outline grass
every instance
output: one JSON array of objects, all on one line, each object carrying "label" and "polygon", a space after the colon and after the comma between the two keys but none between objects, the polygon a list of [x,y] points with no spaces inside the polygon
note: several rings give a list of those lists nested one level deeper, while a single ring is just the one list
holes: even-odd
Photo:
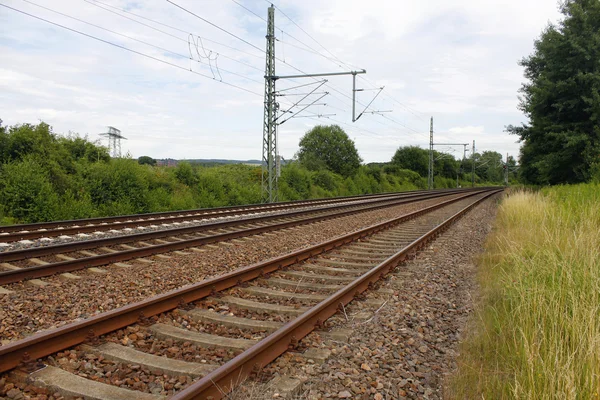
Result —
[{"label": "grass", "polygon": [[598,399],[600,392],[600,184],[583,185],[554,187],[537,192],[517,191],[504,200],[499,209],[496,229],[488,240],[485,253],[479,259],[481,294],[473,320],[461,349],[457,372],[449,381],[448,398],[509,399]]}]

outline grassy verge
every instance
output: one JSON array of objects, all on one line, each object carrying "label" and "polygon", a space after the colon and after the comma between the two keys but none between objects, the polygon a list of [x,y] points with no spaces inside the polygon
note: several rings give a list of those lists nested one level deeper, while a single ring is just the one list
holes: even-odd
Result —
[{"label": "grassy verge", "polygon": [[509,196],[500,207],[495,231],[488,240],[486,251],[480,260],[480,281],[483,294],[476,308],[475,316],[461,349],[457,373],[449,380],[449,398],[522,399],[599,399],[600,381],[600,184],[587,185],[556,187],[536,192],[516,192]]}]

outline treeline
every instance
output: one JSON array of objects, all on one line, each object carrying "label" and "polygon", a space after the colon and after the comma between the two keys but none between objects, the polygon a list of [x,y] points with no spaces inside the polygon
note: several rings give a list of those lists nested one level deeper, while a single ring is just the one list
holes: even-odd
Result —
[{"label": "treeline", "polygon": [[[452,155],[433,150],[434,164],[434,187],[446,187],[448,179],[469,182],[473,180],[479,185],[484,183],[501,184],[505,181],[505,168],[508,168],[508,174],[509,182],[514,182],[518,180],[516,160],[510,155],[506,163],[500,153],[493,151],[486,151],[461,159],[455,159]],[[429,161],[429,151],[416,146],[405,146],[397,150],[387,168],[402,168],[417,172],[424,177],[428,177]]]},{"label": "treeline", "polygon": [[[209,167],[182,162],[175,167],[156,167],[148,156],[136,160],[125,158],[111,158],[106,148],[86,138],[75,135],[61,136],[53,133],[50,126],[43,122],[36,125],[24,124],[7,127],[0,125],[0,223],[6,224],[82,218],[257,203],[261,203],[261,168],[242,164],[221,165]],[[400,148],[391,163],[363,165],[353,143],[338,126],[315,128],[307,133],[301,142],[297,159],[282,166],[279,182],[279,197],[280,201],[422,189],[427,187],[426,171],[423,176],[417,166],[404,162]],[[436,162],[436,188],[456,187],[458,166],[445,159],[443,164]],[[459,176],[460,185],[470,185],[470,178],[463,174]],[[483,179],[478,174],[477,183]]]},{"label": "treeline", "polygon": [[[176,167],[158,167],[140,164],[135,160],[126,158],[114,159],[110,157],[106,148],[76,135],[65,137],[54,134],[48,124],[40,123],[36,125],[26,124],[7,127],[0,125],[0,222],[5,224],[81,218],[254,203],[261,202],[261,168],[239,164],[205,167],[181,163]],[[417,189],[425,186],[419,175],[409,171],[399,174],[387,174],[380,168],[363,166],[351,176],[345,177],[327,170],[311,171],[296,161],[283,167],[280,182],[280,197],[281,201],[321,197]]]}]

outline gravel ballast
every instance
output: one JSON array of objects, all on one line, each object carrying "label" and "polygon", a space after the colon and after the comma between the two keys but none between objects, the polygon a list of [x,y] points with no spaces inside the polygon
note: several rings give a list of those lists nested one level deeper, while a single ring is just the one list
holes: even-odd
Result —
[{"label": "gravel ballast", "polygon": [[79,320],[159,294],[272,257],[333,238],[436,203],[438,198],[417,203],[395,206],[388,209],[372,211],[309,225],[278,231],[244,240],[236,240],[216,246],[202,246],[204,252],[187,255],[169,254],[169,259],[154,258],[152,265],[129,260],[130,267],[106,266],[106,273],[100,274],[85,270],[74,272],[81,279],[71,280],[56,276],[42,279],[51,285],[40,287],[26,282],[4,286],[13,293],[0,295],[0,344],[6,344],[36,332]]},{"label": "gravel ballast", "polygon": [[[496,212],[499,196],[495,196],[467,214],[417,256],[399,267],[366,296],[367,300],[381,300],[382,306],[369,308],[366,301],[355,301],[345,308],[346,315],[338,313],[327,321],[328,329],[348,329],[352,331],[348,342],[328,340],[314,332],[301,341],[301,346],[329,350],[332,354],[322,365],[292,352],[285,353],[264,370],[261,381],[282,375],[302,380],[297,399],[442,399],[444,392],[444,378],[454,370],[458,346],[477,295],[476,270],[473,258],[482,251],[486,236],[491,231]],[[253,380],[237,390],[233,398],[246,398],[249,393],[263,393],[265,399],[281,397],[276,388]]]},{"label": "gravel ballast", "polygon": [[[313,211],[317,212],[319,208],[323,208],[329,206],[326,204],[302,207],[301,208],[264,211],[257,210],[244,212],[240,211],[240,214],[225,216],[190,216],[189,220],[172,222],[167,222],[160,219],[153,220],[151,225],[143,224],[136,227],[131,227],[106,230],[110,226],[101,224],[97,225],[98,230],[93,232],[54,236],[28,240],[24,240],[7,243],[2,241],[3,235],[0,228],[0,253],[4,252],[56,245],[95,239],[103,239],[135,234],[187,227],[199,227],[217,222],[232,221],[261,216],[275,216],[298,211]],[[336,203],[336,205],[358,206],[360,204],[353,202]],[[44,229],[37,232],[43,233]],[[125,222],[133,223],[133,220]]]}]

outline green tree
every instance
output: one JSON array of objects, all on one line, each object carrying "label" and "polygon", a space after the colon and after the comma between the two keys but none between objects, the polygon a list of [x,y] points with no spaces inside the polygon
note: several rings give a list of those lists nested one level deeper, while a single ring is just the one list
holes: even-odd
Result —
[{"label": "green tree", "polygon": [[521,88],[522,97],[519,107],[528,117],[529,122],[520,126],[508,126],[507,131],[519,136],[523,143],[520,156],[520,172],[523,180],[530,183],[543,184],[574,183],[588,180],[591,176],[591,167],[600,160],[600,2],[596,0],[567,0],[559,7],[565,18],[557,25],[549,25],[535,43],[534,53],[519,62],[525,69],[525,75],[528,80]]},{"label": "green tree", "polygon": [[156,161],[156,160],[151,157],[147,156],[140,156],[138,159],[138,163],[141,165],[148,165],[155,166],[157,162]]},{"label": "green tree", "polygon": [[451,154],[434,151],[434,176],[440,176],[442,177],[456,179],[456,176],[459,171],[459,163]]},{"label": "green tree", "polygon": [[87,136],[83,137],[71,133],[66,137],[58,137],[58,143],[67,150],[73,160],[79,160],[83,159],[89,162],[97,162],[101,161],[106,162],[110,159],[110,156],[107,148],[99,144],[98,141],[94,142],[90,141]]},{"label": "green tree", "polygon": [[418,173],[420,176],[425,177],[428,175],[429,157],[428,150],[415,146],[405,146],[397,149],[391,161],[392,164],[402,169],[407,169]]},{"label": "green tree", "polygon": [[311,170],[318,170],[324,167],[331,171],[346,177],[354,175],[358,170],[362,161],[359,155],[354,143],[343,130],[337,125],[326,126],[318,125],[306,133],[301,139],[299,145],[300,149],[297,155],[299,161],[307,168]]},{"label": "green tree", "polygon": [[475,163],[476,172],[484,181],[498,183],[503,181],[503,165],[502,156],[500,153],[493,151],[483,151],[479,156],[478,154],[476,165]]},{"label": "green tree", "polygon": [[174,173],[178,181],[187,185],[191,187],[198,183],[198,178],[195,173],[190,163],[188,162],[180,162],[175,169]]}]

